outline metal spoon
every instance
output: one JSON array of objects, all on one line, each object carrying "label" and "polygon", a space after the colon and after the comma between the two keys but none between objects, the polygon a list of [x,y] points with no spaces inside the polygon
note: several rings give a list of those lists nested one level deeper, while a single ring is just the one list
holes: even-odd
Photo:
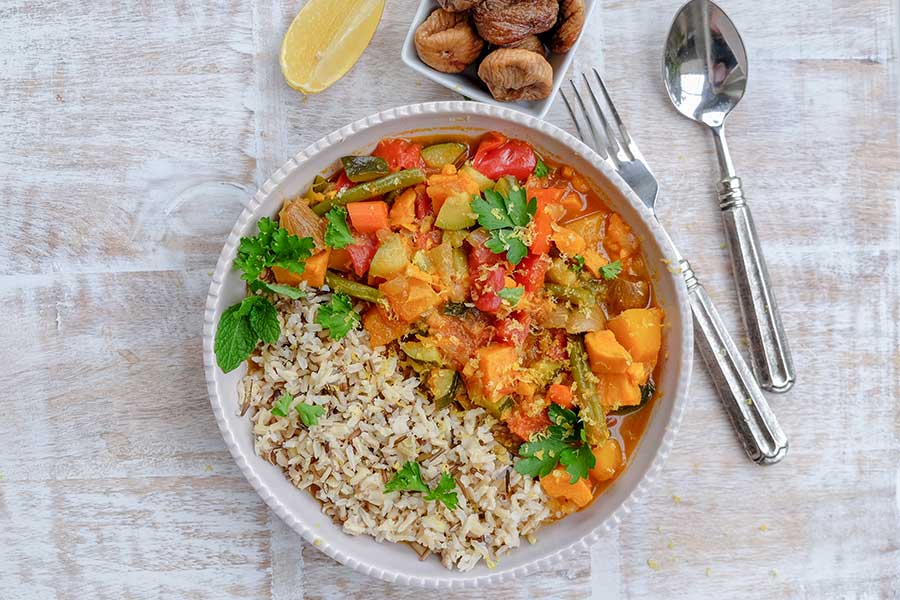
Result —
[{"label": "metal spoon", "polygon": [[769,391],[784,392],[793,387],[795,375],[790,352],[751,214],[729,153],[724,132],[724,121],[743,96],[746,88],[748,65],[745,48],[737,30],[725,13],[711,0],[690,0],[676,15],[666,42],[663,74],[669,96],[676,109],[685,116],[710,128],[713,132],[722,178],[718,185],[718,194],[744,322],[749,334],[751,362],[760,385]]}]

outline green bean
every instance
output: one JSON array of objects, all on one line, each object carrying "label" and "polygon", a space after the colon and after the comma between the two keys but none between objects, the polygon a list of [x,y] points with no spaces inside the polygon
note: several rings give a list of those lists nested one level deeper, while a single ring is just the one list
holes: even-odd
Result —
[{"label": "green bean", "polygon": [[425,174],[421,169],[413,168],[392,173],[384,177],[348,188],[339,193],[331,200],[321,202],[313,206],[312,210],[320,216],[326,214],[332,207],[345,205],[349,203],[367,200],[393,191],[421,183],[425,181]]},{"label": "green bean", "polygon": [[567,286],[548,282],[545,286],[546,291],[553,297],[565,300],[570,302],[581,308],[585,307],[589,307],[597,303],[593,294],[588,288],[580,287]]},{"label": "green bean", "polygon": [[384,304],[385,298],[379,290],[373,287],[344,278],[329,270],[326,274],[326,283],[334,292],[342,292],[349,296],[373,303]]},{"label": "green bean", "polygon": [[355,183],[366,182],[388,175],[390,171],[388,164],[383,158],[371,156],[346,156],[341,158],[341,162],[347,177],[350,181]]},{"label": "green bean", "polygon": [[575,390],[581,401],[580,415],[585,425],[585,430],[589,443],[595,447],[603,444],[610,437],[606,424],[605,412],[601,403],[597,386],[597,381],[588,364],[588,359],[583,340],[579,337],[573,337],[568,338],[568,349],[570,360],[570,366],[575,384]]}]

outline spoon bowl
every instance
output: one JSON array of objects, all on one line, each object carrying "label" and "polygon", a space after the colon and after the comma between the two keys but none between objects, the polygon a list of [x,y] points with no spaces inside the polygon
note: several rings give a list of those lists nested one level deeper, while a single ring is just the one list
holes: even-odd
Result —
[{"label": "spoon bowl", "polygon": [[670,99],[678,111],[685,116],[714,128],[721,127],[727,116],[743,97],[746,88],[748,69],[747,55],[742,39],[733,23],[720,7],[709,0],[690,0],[676,15],[665,46],[664,79]]}]

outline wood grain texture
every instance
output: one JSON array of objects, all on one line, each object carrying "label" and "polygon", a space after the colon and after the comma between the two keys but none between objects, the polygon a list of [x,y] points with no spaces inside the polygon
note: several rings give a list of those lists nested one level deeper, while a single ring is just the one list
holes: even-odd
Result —
[{"label": "wood grain texture", "polygon": [[[71,1],[0,0],[0,295],[6,318],[0,332],[0,401],[8,418],[0,422],[0,590],[1,598],[258,598],[287,599],[420,598],[422,592],[378,582],[343,568],[307,544],[268,511],[231,462],[208,407],[200,360],[201,315],[211,270],[233,220],[257,186],[291,154],[345,123],[397,104],[459,97],[405,70],[398,56],[415,1],[390,0],[371,47],[345,78],[321,95],[304,98],[284,85],[276,61],[281,36],[302,3],[269,0]],[[730,142],[754,212],[796,362],[799,384],[790,394],[769,398],[792,442],[786,462],[763,470],[744,459],[699,361],[689,408],[672,456],[652,492],[619,529],[571,564],[489,590],[493,598],[900,598],[900,161],[898,44],[900,13],[896,0],[781,1],[721,0],[750,46],[751,70],[749,93],[729,122]],[[659,81],[660,45],[680,0],[602,1],[576,57],[577,70],[597,65],[661,182],[660,217],[701,276],[734,333],[742,331],[714,194],[715,161],[710,138],[671,109]],[[557,101],[547,119],[573,130],[565,108]],[[482,598],[483,592],[461,592],[443,598]]]}]

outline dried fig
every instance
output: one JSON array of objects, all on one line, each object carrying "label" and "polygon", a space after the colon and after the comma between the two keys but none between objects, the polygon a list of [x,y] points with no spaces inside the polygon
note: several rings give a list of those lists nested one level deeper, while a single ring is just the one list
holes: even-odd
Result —
[{"label": "dried fig", "polygon": [[478,75],[487,86],[495,99],[502,101],[535,100],[543,99],[549,96],[552,88],[553,70],[548,61],[538,53],[523,49],[500,48],[490,53],[482,62],[478,70]]},{"label": "dried fig", "polygon": [[480,2],[482,0],[438,0],[438,4],[445,10],[451,12],[462,12],[470,9]]},{"label": "dried fig", "polygon": [[484,40],[500,46],[505,46],[519,41],[532,34],[542,33],[552,28],[557,20],[559,5],[558,0],[484,0],[473,9],[473,18],[479,33]]},{"label": "dried fig", "polygon": [[483,41],[478,36],[469,21],[466,13],[450,12],[443,9],[437,9],[417,28],[414,39],[415,46],[420,59],[434,69],[447,73],[459,73],[478,58],[483,47]]},{"label": "dried fig", "polygon": [[546,49],[543,43],[537,35],[530,35],[525,38],[517,42],[510,44],[504,47],[511,48],[519,48],[535,52],[543,56],[546,56]]},{"label": "dried fig", "polygon": [[581,32],[585,22],[585,11],[584,0],[561,0],[560,5],[558,21],[549,34],[548,44],[552,52],[560,54],[568,52],[573,47]]}]

